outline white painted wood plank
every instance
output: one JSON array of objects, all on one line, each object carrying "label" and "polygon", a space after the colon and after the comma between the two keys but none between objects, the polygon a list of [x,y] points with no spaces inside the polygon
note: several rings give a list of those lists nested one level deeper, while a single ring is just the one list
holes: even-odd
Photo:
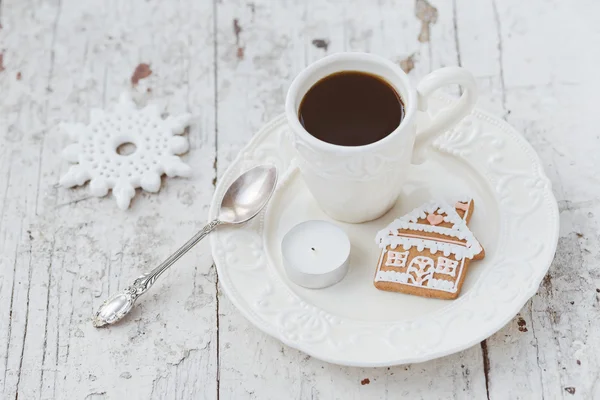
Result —
[{"label": "white painted wood plank", "polygon": [[[308,64],[331,52],[342,51],[372,51],[399,63],[414,53],[415,65],[410,75],[416,80],[434,68],[457,63],[451,6],[441,6],[436,24],[431,26],[430,36],[433,43],[417,41],[422,24],[416,15],[413,1],[396,2],[383,1],[374,7],[373,2],[362,1],[346,7],[335,1],[282,2],[254,1],[251,5],[243,1],[224,1],[217,6],[218,40],[218,169],[221,174],[239,150],[264,123],[283,111],[285,93],[293,77]],[[392,368],[368,369],[340,367],[322,362],[290,348],[259,331],[243,318],[227,298],[219,294],[220,360],[220,399],[326,398],[339,399],[377,398],[481,398],[486,396],[481,348],[477,346],[457,355],[422,364]]]},{"label": "white painted wood plank", "polygon": [[[0,237],[3,258],[0,289],[0,337],[12,339],[0,352],[1,398],[62,398],[66,394],[72,398],[215,398],[217,387],[215,274],[207,241],[179,261],[139,303],[128,322],[107,330],[94,330],[89,317],[105,297],[128,284],[142,272],[152,268],[203,225],[213,189],[215,147],[213,3],[209,2],[144,2],[63,1],[41,5],[2,0],[1,31],[5,70],[0,73],[2,87],[11,87],[10,95],[0,97],[0,115],[7,116],[0,126],[0,149],[10,156],[0,162],[2,182]],[[67,141],[55,127],[59,120],[87,122],[89,107],[109,107],[123,90],[129,90],[131,73],[139,62],[149,63],[153,73],[136,88],[138,100],[162,103],[167,113],[192,112],[196,117],[189,131],[190,153],[184,157],[195,171],[191,179],[164,180],[161,192],[155,195],[138,193],[128,212],[118,211],[113,199],[88,198],[87,188],[68,190],[55,186],[68,165],[58,155]],[[16,81],[16,73],[21,71],[21,81]]]},{"label": "white painted wood plank", "polygon": [[503,90],[498,43],[499,38],[496,23],[493,0],[482,1],[456,0],[454,12],[457,29],[456,39],[459,49],[461,65],[473,73],[477,81],[479,92],[479,97],[477,106],[497,115],[505,116],[506,112],[504,105],[505,94]]},{"label": "white painted wood plank", "polygon": [[[0,252],[2,259],[2,286],[0,290],[0,334],[2,346],[0,350],[0,378],[4,397],[14,398],[18,389],[23,387],[22,371],[25,346],[31,343],[31,333],[38,318],[36,303],[31,303],[30,292],[36,297],[36,288],[32,282],[34,261],[37,254],[27,232],[32,222],[37,191],[37,178],[39,167],[40,136],[46,107],[41,98],[44,94],[48,77],[48,68],[39,68],[34,78],[25,84],[17,79],[18,71],[33,72],[35,68],[26,68],[30,58],[43,65],[50,65],[50,55],[43,50],[51,45],[53,21],[53,5],[46,5],[33,11],[31,2],[20,2],[15,4],[2,3],[2,47],[4,71],[0,73],[0,85],[4,90],[0,102],[0,146],[2,153],[1,171],[3,192],[0,216]],[[24,29],[22,32],[12,31],[12,27],[21,24]],[[21,44],[29,41],[30,49],[23,49]],[[39,374],[40,370],[27,372]],[[43,332],[38,332],[38,336],[43,336]]]},{"label": "white painted wood plank", "polygon": [[[458,27],[469,26],[463,33],[459,28],[459,43],[464,67],[489,75],[488,85],[480,79],[484,102],[524,134],[538,152],[552,182],[561,210],[561,234],[556,258],[538,293],[512,322],[487,341],[490,368],[488,374],[490,398],[594,398],[599,396],[596,354],[600,343],[591,332],[598,330],[596,262],[588,256],[597,252],[593,238],[598,237],[599,231],[592,217],[597,213],[598,193],[596,179],[592,172],[598,169],[598,158],[586,155],[597,152],[599,144],[595,128],[599,121],[589,101],[590,94],[600,86],[596,75],[587,70],[600,56],[597,51],[581,51],[586,45],[586,39],[598,38],[598,29],[582,14],[592,13],[597,4],[589,2],[551,5],[547,2],[473,2],[458,1]],[[572,64],[565,60],[578,60]]]}]

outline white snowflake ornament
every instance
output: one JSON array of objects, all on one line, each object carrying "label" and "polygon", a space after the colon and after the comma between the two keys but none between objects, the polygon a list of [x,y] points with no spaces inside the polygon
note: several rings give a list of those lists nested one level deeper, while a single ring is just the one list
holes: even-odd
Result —
[{"label": "white snowflake ornament", "polygon": [[[124,210],[128,208],[131,200],[135,194],[135,189],[139,187],[148,192],[157,192],[161,185],[161,175],[186,177],[190,175],[192,169],[177,156],[189,150],[187,139],[178,135],[182,133],[192,117],[188,113],[163,119],[157,106],[149,105],[139,110],[128,94],[123,94],[114,110],[110,112],[98,109],[91,109],[89,125],[74,123],[61,125],[70,138],[76,142],[63,149],[63,156],[69,161],[75,163],[61,179],[60,184],[66,188],[81,185],[90,180],[89,189],[92,196],[103,197],[110,188],[119,208]],[[120,154],[117,150],[121,145],[130,143],[136,149],[129,155]]]}]

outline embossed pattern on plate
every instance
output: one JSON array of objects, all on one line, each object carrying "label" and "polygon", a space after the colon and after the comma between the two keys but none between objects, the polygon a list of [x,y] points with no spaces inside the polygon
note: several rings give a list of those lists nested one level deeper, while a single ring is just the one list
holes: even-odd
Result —
[{"label": "embossed pattern on plate", "polygon": [[[243,171],[255,165],[267,162],[275,164],[282,175],[277,192],[267,210],[254,220],[242,227],[224,227],[211,236],[212,250],[222,287],[236,307],[257,327],[287,344],[320,359],[337,364],[359,366],[385,366],[425,361],[465,349],[488,337],[507,323],[536,291],[553,258],[558,237],[559,218],[557,205],[537,155],[524,138],[505,122],[482,111],[476,110],[456,127],[434,142],[431,161],[415,168],[396,208],[379,220],[359,225],[340,224],[349,234],[353,244],[350,272],[342,282],[327,289],[315,291],[299,288],[288,281],[279,264],[278,243],[282,234],[295,223],[307,218],[328,219],[314,203],[294,165],[292,148],[287,139],[287,127],[283,115],[263,127],[240,154],[220,180],[211,207],[210,216],[214,217],[224,190]],[[467,190],[476,199],[476,208],[471,227],[486,249],[486,260],[473,263],[459,299],[450,302],[377,291],[371,283],[376,261],[370,262],[373,252],[378,253],[373,239],[376,232],[390,220],[432,196],[460,195]],[[440,110],[453,100],[440,97],[431,102]]]}]

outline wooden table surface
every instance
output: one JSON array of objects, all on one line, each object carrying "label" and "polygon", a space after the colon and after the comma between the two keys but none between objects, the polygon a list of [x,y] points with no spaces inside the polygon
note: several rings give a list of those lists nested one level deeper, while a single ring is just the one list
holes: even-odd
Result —
[{"label": "wooden table surface", "polygon": [[[600,398],[600,225],[600,95],[600,3],[596,1],[438,0],[275,1],[263,0],[0,0],[0,399],[295,399],[422,398],[511,399]],[[204,224],[215,183],[238,152],[262,125],[282,112],[286,90],[294,76],[307,65],[329,53],[354,50],[377,53],[400,64],[415,81],[437,67],[460,64],[475,73],[481,90],[480,107],[501,116],[518,129],[539,153],[560,205],[561,229],[556,258],[537,294],[508,325],[478,346],[444,358],[420,364],[376,369],[347,368],[328,364],[289,348],[251,326],[220,290],[207,240],[186,256],[143,298],[129,322],[104,330],[93,329],[89,317],[107,295],[127,285],[132,278],[153,267]],[[164,179],[160,194],[137,193],[128,212],[120,211],[112,198],[91,198],[86,187],[70,190],[57,186],[68,165],[59,155],[68,140],[59,129],[60,121],[88,122],[90,107],[111,108],[123,91],[131,91],[139,103],[159,103],[166,113],[190,112],[195,116],[189,131],[190,150],[183,158],[195,171],[190,179]],[[152,73],[132,86],[132,73],[141,62],[149,65]]]}]

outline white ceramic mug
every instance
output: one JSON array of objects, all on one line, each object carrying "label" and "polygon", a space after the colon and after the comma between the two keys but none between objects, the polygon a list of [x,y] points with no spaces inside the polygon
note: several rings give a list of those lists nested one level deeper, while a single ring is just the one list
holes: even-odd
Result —
[{"label": "white ceramic mug", "polygon": [[[345,222],[358,223],[375,219],[386,213],[396,202],[408,172],[414,151],[422,148],[438,135],[455,125],[473,109],[477,96],[476,83],[471,73],[459,67],[442,68],[427,75],[415,88],[404,71],[397,65],[381,57],[364,53],[338,53],[326,57],[309,66],[296,77],[289,89],[285,106],[288,123],[292,133],[291,140],[298,153],[299,166],[309,189],[323,210],[334,219]],[[307,132],[299,121],[298,110],[303,97],[316,82],[327,76],[340,71],[360,71],[376,75],[386,80],[399,94],[405,106],[405,115],[399,126],[390,134],[379,141],[361,146],[340,146],[321,141]],[[426,127],[418,127],[416,123],[417,111],[427,111],[427,99],[434,91],[449,84],[459,84],[462,89],[462,96],[455,105],[438,113]]]}]

